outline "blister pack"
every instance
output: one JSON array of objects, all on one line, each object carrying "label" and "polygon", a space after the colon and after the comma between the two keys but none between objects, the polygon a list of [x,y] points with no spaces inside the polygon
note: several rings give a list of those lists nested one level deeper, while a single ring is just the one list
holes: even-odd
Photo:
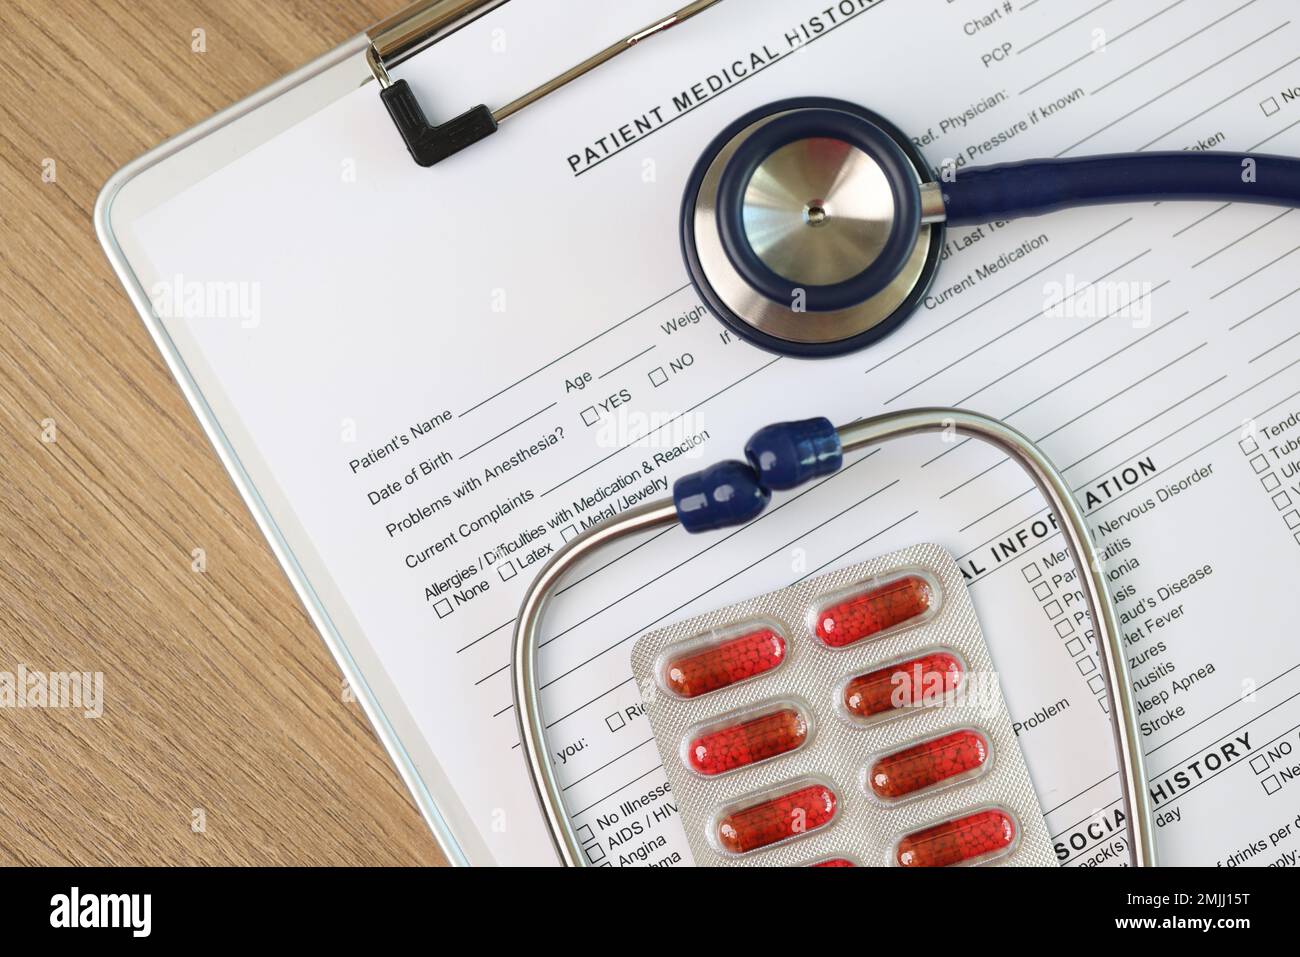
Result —
[{"label": "blister pack", "polygon": [[697,865],[711,866],[938,866],[988,864],[1056,866],[1045,825],[963,577],[951,557],[938,545],[922,545],[850,567],[647,634],[634,646],[632,664]]}]

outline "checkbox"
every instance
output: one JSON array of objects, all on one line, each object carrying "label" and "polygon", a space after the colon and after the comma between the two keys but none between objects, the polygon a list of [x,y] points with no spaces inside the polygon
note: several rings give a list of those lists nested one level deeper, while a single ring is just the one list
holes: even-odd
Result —
[{"label": "checkbox", "polygon": [[1271,775],[1262,779],[1261,783],[1266,794],[1271,794],[1275,793],[1281,789],[1281,784],[1276,775]]},{"label": "checkbox", "polygon": [[1075,638],[1068,642],[1065,647],[1068,653],[1074,658],[1082,654],[1087,650],[1081,638]]},{"label": "checkbox", "polygon": [[1043,601],[1047,599],[1052,593],[1050,583],[1043,581],[1033,587],[1033,593],[1036,599]]},{"label": "checkbox", "polygon": [[1300,531],[1299,531],[1295,533],[1294,537],[1298,545],[1299,543],[1300,545]]},{"label": "checkbox", "polygon": [[590,825],[583,825],[577,829],[576,834],[580,844],[584,845],[595,841],[594,831]]},{"label": "checkbox", "polygon": [[1109,714],[1109,707],[1107,699],[1103,696],[1098,698],[1097,700],[1100,706],[1104,713]]},{"label": "checkbox", "polygon": [[625,720],[621,712],[617,712],[608,716],[604,721],[611,732],[616,732],[622,729],[626,724]]},{"label": "checkbox", "polygon": [[1252,436],[1242,440],[1238,443],[1244,454],[1250,455],[1258,451],[1259,447],[1257,442]]},{"label": "checkbox", "polygon": [[649,373],[649,379],[652,385],[657,388],[665,384],[668,380],[668,375],[662,367],[657,367]]},{"label": "checkbox", "polygon": [[562,537],[564,542],[567,542],[579,535],[579,531],[575,525],[571,525],[562,529]]},{"label": "checkbox", "polygon": [[1271,96],[1260,102],[1261,108],[1265,116],[1273,116],[1280,112],[1281,107],[1276,97]]},{"label": "checkbox", "polygon": [[1280,480],[1274,473],[1268,473],[1261,478],[1261,482],[1265,490],[1271,492],[1277,490],[1282,485]]},{"label": "checkbox", "polygon": [[1036,563],[1031,562],[1023,571],[1026,581],[1033,582],[1042,577],[1042,571]]},{"label": "checkbox", "polygon": [[1258,775],[1262,774],[1268,770],[1269,763],[1267,755],[1260,755],[1251,759],[1250,764],[1252,771]]},{"label": "checkbox", "polygon": [[1049,619],[1055,619],[1064,614],[1064,610],[1058,601],[1053,600],[1044,605],[1043,607]]},{"label": "checkbox", "polygon": [[595,425],[599,420],[600,416],[596,408],[593,406],[582,410],[581,417],[584,424],[589,427]]},{"label": "checkbox", "polygon": [[1099,694],[1105,691],[1105,682],[1103,677],[1098,674],[1090,678],[1087,683],[1090,690],[1095,694]]},{"label": "checkbox", "polygon": [[1097,669],[1097,663],[1091,656],[1076,660],[1076,664],[1081,674],[1085,675],[1089,674]]},{"label": "checkbox", "polygon": [[498,570],[500,577],[502,581],[507,581],[517,576],[517,570],[512,561],[507,560]]},{"label": "checkbox", "polygon": [[596,844],[584,849],[590,864],[596,864],[605,859],[606,855],[604,848],[600,844]]},{"label": "checkbox", "polygon": [[1263,455],[1257,455],[1249,461],[1256,474],[1260,474],[1266,472],[1269,467],[1266,457]]},{"label": "checkbox", "polygon": [[1300,510],[1295,510],[1286,513],[1283,517],[1289,529],[1295,529],[1300,528]]},{"label": "checkbox", "polygon": [[453,612],[453,608],[449,599],[444,598],[438,601],[434,605],[434,609],[439,619],[449,616]]},{"label": "checkbox", "polygon": [[1279,511],[1283,511],[1291,506],[1292,501],[1289,495],[1285,490],[1272,497],[1272,500],[1275,506]]},{"label": "checkbox", "polygon": [[1074,632],[1074,626],[1072,621],[1067,618],[1056,623],[1056,630],[1059,636],[1064,638]]}]

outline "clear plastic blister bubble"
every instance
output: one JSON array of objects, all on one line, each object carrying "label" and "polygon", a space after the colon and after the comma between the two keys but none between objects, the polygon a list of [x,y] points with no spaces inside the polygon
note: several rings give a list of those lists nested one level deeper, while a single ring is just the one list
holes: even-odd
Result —
[{"label": "clear plastic blister bubble", "polygon": [[827,648],[848,648],[862,641],[879,638],[903,629],[921,625],[938,613],[943,601],[942,592],[933,578],[920,569],[905,569],[886,576],[855,583],[823,598],[809,615],[810,629]]},{"label": "clear plastic blister bubble", "polygon": [[835,820],[841,800],[834,786],[822,777],[806,777],[783,783],[760,792],[741,796],[716,811],[708,828],[709,836],[714,847],[719,853],[732,857],[740,857],[775,846],[799,840],[831,827]]},{"label": "clear plastic blister bubble", "polygon": [[712,777],[755,765],[795,751],[808,743],[814,732],[810,708],[803,702],[790,698],[781,698],[727,714],[690,729],[682,741],[681,759],[685,766],[698,775]]},{"label": "clear plastic blister bubble", "polygon": [[815,868],[852,868],[861,866],[860,862],[856,859],[847,855],[837,855],[808,862],[804,866]]},{"label": "clear plastic blister bubble", "polygon": [[852,674],[841,683],[836,694],[837,707],[847,720],[861,724],[871,724],[903,717],[919,709],[949,705],[961,688],[969,667],[958,651],[949,647],[933,647],[886,662],[876,663],[869,671]]},{"label": "clear plastic blister bubble", "polygon": [[660,687],[678,698],[696,698],[755,678],[777,669],[784,663],[788,645],[785,628],[773,620],[754,619],[714,629],[673,644],[659,655],[655,670]]},{"label": "clear plastic blister bubble", "polygon": [[633,650],[633,667],[695,859],[700,865],[849,867],[882,866],[1056,865],[1048,835],[964,581],[954,561],[937,545],[924,545],[862,563],[642,636]]},{"label": "clear plastic blister bubble", "polygon": [[1021,835],[1016,816],[1003,806],[981,807],[948,818],[907,834],[898,840],[893,849],[892,864],[903,867],[972,866],[1008,857],[1016,851]]},{"label": "clear plastic blister bubble", "polygon": [[864,766],[861,782],[864,792],[885,804],[894,804],[923,797],[976,779],[989,772],[994,765],[995,756],[987,735],[978,728],[962,727],[908,742],[895,749],[870,756]]}]

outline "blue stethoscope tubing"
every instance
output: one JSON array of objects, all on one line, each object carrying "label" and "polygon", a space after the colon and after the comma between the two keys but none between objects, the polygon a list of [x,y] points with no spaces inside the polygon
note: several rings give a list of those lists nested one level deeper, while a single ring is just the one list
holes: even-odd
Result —
[{"label": "blue stethoscope tubing", "polygon": [[[862,349],[889,335],[918,309],[939,271],[945,226],[973,225],[1047,214],[1069,208],[1109,204],[1192,200],[1300,207],[1300,159],[1276,155],[1197,151],[1115,154],[1078,158],[1039,159],[966,169],[941,166],[937,177],[916,145],[895,124],[859,105],[836,99],[805,97],[773,103],[736,119],[709,144],[692,172],[683,198],[680,233],[683,257],[695,287],[721,321],[745,339],[777,354],[808,358],[834,357]],[[747,194],[761,165],[790,144],[828,140],[863,153],[878,167],[893,207],[892,225],[875,256],[855,275],[826,285],[810,284],[775,269],[753,245]],[[806,327],[825,331],[805,337],[775,332],[752,313],[781,312],[797,300]],[[915,282],[882,297],[919,253],[926,226],[930,231],[928,254]],[[865,328],[853,325],[857,310],[874,304],[878,313]],[[710,258],[701,248],[716,243],[726,255]],[[787,329],[801,317],[787,314]]]},{"label": "blue stethoscope tubing", "polygon": [[[801,98],[777,103],[741,117],[720,133],[696,164],[683,199],[680,232],[683,256],[696,288],[718,317],[742,337],[773,352],[809,358],[835,356],[861,349],[891,333],[915,311],[938,272],[946,226],[978,224],[1044,214],[1072,207],[1119,203],[1192,200],[1300,206],[1300,159],[1225,152],[1157,152],[1025,161],[963,170],[936,180],[917,146],[888,120],[856,104],[825,98]],[[678,480],[671,498],[648,503],[601,523],[564,545],[530,584],[516,622],[512,657],[515,706],[527,768],[558,856],[568,866],[583,866],[583,853],[547,748],[536,660],[546,611],[565,574],[593,553],[635,535],[676,524],[695,534],[745,524],[762,514],[774,490],[788,490],[841,468],[844,454],[902,436],[941,431],[976,437],[1001,449],[1033,477],[1057,520],[1081,578],[1110,704],[1131,860],[1137,867],[1156,864],[1155,828],[1134,695],[1118,619],[1085,519],[1069,487],[1043,451],[1009,425],[973,412],[953,409],[921,409],[891,413],[836,428],[823,418],[761,429],[746,447],[746,461],[726,461]],[[767,201],[782,190],[770,188],[799,144],[806,144],[812,174],[851,154],[856,165],[826,179],[836,188],[859,182],[878,190],[875,219],[862,215],[872,234],[860,268],[821,284],[798,281],[784,271],[798,257],[772,255],[770,210],[756,206],[753,187],[764,170]],[[811,231],[836,217],[835,203],[808,196],[800,215],[798,195],[787,190],[797,202],[785,212],[786,240],[801,235],[799,215]],[[769,329],[796,327],[805,320],[817,334],[786,338]],[[797,162],[786,184],[815,182],[815,176],[800,177]],[[835,335],[841,317],[852,327],[843,335]],[[747,306],[760,315],[752,321],[742,314]],[[786,163],[771,162],[781,151]]]},{"label": "blue stethoscope tubing", "polygon": [[1135,202],[1188,201],[1238,202],[1282,206],[1300,206],[1300,159],[1271,155],[1188,151],[1098,155],[1079,158],[1035,160],[980,167],[958,174],[953,182],[942,189],[949,225],[968,225],[1040,215],[1075,207]]}]

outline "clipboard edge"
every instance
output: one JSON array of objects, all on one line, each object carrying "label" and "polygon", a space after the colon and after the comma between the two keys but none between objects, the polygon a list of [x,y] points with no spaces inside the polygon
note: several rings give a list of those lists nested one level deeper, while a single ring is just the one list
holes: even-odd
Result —
[{"label": "clipboard edge", "polygon": [[[334,660],[358,698],[371,725],[448,862],[454,866],[471,866],[466,851],[451,827],[360,668],[234,448],[172,338],[152,310],[149,297],[119,241],[112,219],[114,202],[127,186],[175,155],[351,59],[363,56],[371,41],[364,32],[199,123],[170,138],[112,173],[96,197],[93,214],[95,234],[114,272],[212,446]],[[439,765],[440,783],[454,794],[454,787]]]}]

